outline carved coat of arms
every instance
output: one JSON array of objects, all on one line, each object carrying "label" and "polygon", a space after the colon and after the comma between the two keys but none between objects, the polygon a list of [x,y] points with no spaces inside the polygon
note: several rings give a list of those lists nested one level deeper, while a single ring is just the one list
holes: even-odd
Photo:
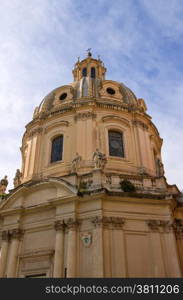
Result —
[{"label": "carved coat of arms", "polygon": [[90,246],[92,242],[92,234],[90,233],[84,233],[81,235],[81,239],[82,241],[84,246],[86,247],[90,247]]}]

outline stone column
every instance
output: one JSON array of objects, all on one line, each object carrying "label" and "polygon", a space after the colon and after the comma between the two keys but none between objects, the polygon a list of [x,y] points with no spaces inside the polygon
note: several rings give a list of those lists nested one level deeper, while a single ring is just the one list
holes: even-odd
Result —
[{"label": "stone column", "polygon": [[67,277],[72,278],[76,277],[76,273],[77,251],[77,243],[76,245],[77,239],[77,228],[79,224],[78,221],[75,220],[71,218],[69,219],[68,219],[66,223],[68,230],[68,240],[67,259]]},{"label": "stone column", "polygon": [[4,277],[4,274],[6,266],[8,250],[8,247],[9,235],[8,231],[3,231],[2,234],[2,243],[0,253],[0,277]]},{"label": "stone column", "polygon": [[18,252],[20,240],[21,237],[23,232],[22,231],[21,229],[13,229],[11,233],[11,239],[12,239],[10,247],[10,252],[8,261],[7,272],[7,277],[16,277],[17,262],[18,256]]},{"label": "stone column", "polygon": [[[159,231],[162,248],[162,257],[164,262],[165,276],[163,277],[180,277],[181,275],[179,257],[178,258],[177,247],[176,242],[173,230],[173,225],[172,221],[168,220],[150,220],[152,221],[148,221],[148,224],[151,229]],[[162,275],[163,274],[158,274],[158,277]]]},{"label": "stone column", "polygon": [[123,228],[125,221],[122,217],[111,217],[107,216],[101,217],[102,216],[97,216],[91,219],[91,220],[95,227],[93,237],[93,258],[94,256],[93,265],[93,277],[124,277],[126,273],[125,272],[125,260],[124,245]]},{"label": "stone column", "polygon": [[178,218],[175,222],[174,227],[176,235],[177,244],[178,252],[181,266],[182,278],[183,276],[183,220],[179,219]]},{"label": "stone column", "polygon": [[150,237],[152,253],[152,273],[153,271],[152,277],[166,277],[166,273],[163,256],[163,252],[161,239],[161,235],[159,231],[160,221],[156,220],[150,220],[146,222],[150,230]]},{"label": "stone column", "polygon": [[142,167],[142,153],[140,143],[139,130],[138,125],[136,120],[133,120],[134,137],[135,145],[135,149],[136,149],[135,153],[137,161],[137,165],[138,167]]},{"label": "stone column", "polygon": [[111,277],[126,277],[127,275],[126,265],[125,260],[126,260],[125,253],[124,235],[124,231],[123,229],[125,222],[124,218],[120,217],[107,217],[108,221],[109,219],[110,224],[109,228],[111,229],[111,256],[112,268]]},{"label": "stone column", "polygon": [[60,221],[56,221],[55,223],[56,235],[55,249],[54,264],[53,277],[63,277],[63,272],[64,254],[64,223]]},{"label": "stone column", "polygon": [[97,277],[101,278],[104,277],[104,261],[103,238],[103,227],[104,219],[98,215],[91,220],[95,227],[94,229],[93,238],[93,248],[94,246],[93,253],[93,277]]},{"label": "stone column", "polygon": [[172,222],[170,225],[168,222],[164,221],[162,224],[164,233],[162,235],[162,239],[165,256],[166,266],[168,277],[181,277],[181,273],[180,262],[178,254],[177,244],[176,243],[175,234],[173,230],[173,226]]}]

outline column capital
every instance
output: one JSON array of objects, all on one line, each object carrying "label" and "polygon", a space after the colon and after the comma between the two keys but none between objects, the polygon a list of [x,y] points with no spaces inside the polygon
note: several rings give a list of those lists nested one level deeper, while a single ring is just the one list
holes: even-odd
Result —
[{"label": "column capital", "polygon": [[13,228],[10,232],[11,237],[12,239],[16,239],[20,240],[22,238],[23,234],[24,231],[22,229],[18,228],[14,229]]},{"label": "column capital", "polygon": [[2,236],[2,240],[4,241],[8,241],[10,237],[9,232],[8,230],[4,230],[4,232],[3,230],[1,234]]},{"label": "column capital", "polygon": [[174,228],[177,238],[181,239],[182,237],[183,239],[183,220],[179,219],[176,219],[174,223]]},{"label": "column capital", "polygon": [[170,220],[147,220],[146,222],[151,231],[156,232],[161,232],[168,233],[172,231],[173,227],[173,222]]},{"label": "column capital", "polygon": [[114,217],[102,216],[104,217],[100,216],[96,216],[91,219],[91,222],[95,225],[93,226],[97,227],[101,226],[105,228],[116,229],[122,229],[124,225],[125,221],[125,219],[121,217]]},{"label": "column capital", "polygon": [[80,223],[79,220],[78,220],[74,218],[70,218],[66,220],[64,220],[64,222],[66,226],[69,230],[76,230]]},{"label": "column capital", "polygon": [[65,227],[64,221],[62,220],[57,220],[56,222],[55,220],[54,226],[56,231],[64,231]]}]

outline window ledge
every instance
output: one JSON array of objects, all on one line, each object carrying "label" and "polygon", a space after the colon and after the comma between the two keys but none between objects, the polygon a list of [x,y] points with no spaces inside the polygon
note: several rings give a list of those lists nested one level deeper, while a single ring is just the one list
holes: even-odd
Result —
[{"label": "window ledge", "polygon": [[62,160],[58,160],[60,161],[50,162],[47,166],[48,168],[54,166],[59,165],[57,164],[62,164],[65,162]]},{"label": "window ledge", "polygon": [[130,161],[125,157],[112,156],[108,156],[108,159],[111,160],[117,160],[126,161]]}]

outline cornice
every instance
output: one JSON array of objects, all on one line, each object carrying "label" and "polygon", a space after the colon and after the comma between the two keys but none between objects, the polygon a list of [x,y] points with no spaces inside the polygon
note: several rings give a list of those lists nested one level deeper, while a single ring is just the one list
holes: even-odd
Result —
[{"label": "cornice", "polygon": [[125,223],[125,219],[121,217],[117,217],[111,216],[113,217],[107,216],[96,216],[91,218],[91,222],[94,226],[95,227],[101,227],[111,229],[122,229]]},{"label": "cornice", "polygon": [[102,122],[107,122],[112,120],[113,122],[114,120],[117,121],[124,123],[126,126],[130,126],[130,122],[129,120],[116,115],[108,115],[101,118]]},{"label": "cornice", "polygon": [[51,130],[58,127],[63,126],[67,127],[71,124],[67,121],[63,121],[65,120],[61,121],[57,121],[52,124],[47,125],[44,130],[45,133],[47,133]]},{"label": "cornice", "polygon": [[152,232],[161,232],[168,233],[172,231],[173,231],[173,221],[169,220],[148,220],[146,221],[149,228]]},{"label": "cornice", "polygon": [[32,250],[28,251],[23,254],[22,254],[18,256],[22,259],[31,257],[42,256],[52,256],[54,253],[54,249],[40,249],[36,250]]}]

